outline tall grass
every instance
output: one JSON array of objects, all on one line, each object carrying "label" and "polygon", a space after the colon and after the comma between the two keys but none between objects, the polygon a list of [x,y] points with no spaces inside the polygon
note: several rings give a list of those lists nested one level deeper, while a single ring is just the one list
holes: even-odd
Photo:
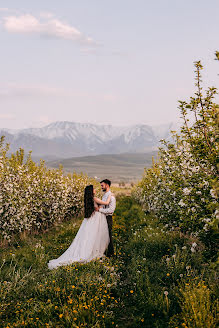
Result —
[{"label": "tall grass", "polygon": [[[217,327],[216,306],[216,295],[217,285],[214,263],[207,263],[203,254],[205,246],[183,234],[168,231],[162,223],[155,217],[151,215],[145,215],[141,207],[129,196],[118,198],[116,211],[114,217],[113,232],[116,254],[114,259],[101,259],[85,264],[74,264],[62,267],[51,271],[47,269],[47,263],[50,259],[60,255],[71,243],[81,223],[79,218],[53,226],[48,233],[31,236],[12,244],[10,248],[1,249],[0,272],[1,279],[0,286],[0,317],[1,327],[99,327],[122,327],[172,328],[181,327],[196,328]],[[196,252],[190,251],[193,243]]]}]

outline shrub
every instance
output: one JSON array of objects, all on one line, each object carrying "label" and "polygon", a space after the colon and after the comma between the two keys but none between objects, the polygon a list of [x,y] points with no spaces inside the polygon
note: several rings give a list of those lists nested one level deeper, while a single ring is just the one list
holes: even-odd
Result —
[{"label": "shrub", "polygon": [[[216,183],[219,170],[217,165],[218,151],[219,149],[217,141],[218,135],[218,106],[213,101],[216,92],[216,88],[209,88],[204,96],[201,85],[201,71],[203,67],[200,62],[196,62],[196,86],[197,90],[194,97],[190,97],[190,102],[180,101],[179,107],[183,120],[180,135],[171,130],[173,141],[169,141],[161,140],[162,145],[159,149],[159,160],[150,168],[146,170],[142,180],[134,190],[135,197],[143,203],[146,210],[155,213],[166,225],[169,229],[179,229],[183,232],[200,238],[209,246],[212,254],[215,254],[215,228],[218,221],[218,217]],[[193,119],[190,118],[192,113]]]},{"label": "shrub", "polygon": [[4,146],[4,137],[2,137],[0,144],[0,230],[3,240],[10,241],[13,235],[23,233],[37,231],[47,228],[56,222],[61,221],[73,216],[81,213],[83,206],[83,194],[85,186],[91,183],[95,184],[96,182],[83,175],[72,174],[64,175],[62,169],[47,169],[43,161],[38,165],[32,161],[30,153],[26,160],[24,160],[24,152],[22,148],[15,154],[8,156],[9,145]]}]

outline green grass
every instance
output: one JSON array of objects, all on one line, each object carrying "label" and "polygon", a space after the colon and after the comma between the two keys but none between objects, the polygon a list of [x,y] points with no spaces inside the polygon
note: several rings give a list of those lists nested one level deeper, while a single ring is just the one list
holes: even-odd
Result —
[{"label": "green grass", "polygon": [[9,248],[1,249],[0,271],[1,273],[0,314],[1,327],[119,327],[123,328],[127,327],[187,327],[191,328],[208,327],[216,327],[216,293],[217,285],[215,275],[215,263],[207,263],[203,256],[203,246],[196,240],[198,245],[196,253],[191,253],[190,248],[193,241],[186,236],[175,233],[168,233],[155,217],[149,215],[145,216],[140,206],[130,197],[121,197],[117,203],[117,208],[114,219],[114,229],[113,233],[116,251],[115,259],[97,260],[87,264],[75,264],[59,268],[51,271],[47,269],[47,261],[58,256],[70,245],[81,223],[81,219],[74,219],[56,226],[46,233],[27,237],[22,240],[18,240]]}]

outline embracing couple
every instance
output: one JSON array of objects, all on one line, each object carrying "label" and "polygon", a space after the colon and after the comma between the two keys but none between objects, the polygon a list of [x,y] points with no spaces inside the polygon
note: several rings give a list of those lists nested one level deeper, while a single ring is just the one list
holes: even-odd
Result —
[{"label": "embracing couple", "polygon": [[84,219],[72,243],[66,251],[58,258],[49,261],[48,265],[49,269],[53,269],[63,265],[67,265],[76,262],[88,262],[97,258],[103,257],[106,251],[106,256],[110,257],[114,255],[114,250],[112,238],[112,216],[115,210],[116,204],[116,200],[110,189],[111,183],[108,179],[101,180],[101,187],[104,194],[101,200],[95,196],[96,192],[92,185],[86,186],[84,193]]}]

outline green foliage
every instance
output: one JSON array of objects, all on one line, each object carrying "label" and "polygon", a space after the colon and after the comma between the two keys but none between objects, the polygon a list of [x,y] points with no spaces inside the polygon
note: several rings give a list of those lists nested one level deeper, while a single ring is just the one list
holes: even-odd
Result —
[{"label": "green foliage", "polygon": [[[202,319],[202,327],[207,327],[211,321],[210,327],[216,327],[216,314],[215,310],[216,304],[215,297],[216,299],[217,282],[214,271],[216,267],[206,263],[203,255],[204,245],[198,240],[178,232],[166,230],[163,223],[152,215],[144,216],[141,207],[136,205],[132,200],[125,197],[120,199],[116,213],[116,222],[123,223],[122,243],[117,250],[118,254],[120,277],[120,283],[118,284],[115,292],[120,296],[123,306],[123,311],[115,309],[116,321],[119,327],[145,327],[149,328],[186,327],[188,319],[192,318],[192,323],[198,323],[194,319],[196,316]],[[205,289],[209,296],[205,299],[201,297],[200,288]],[[195,298],[189,301],[188,289]],[[135,215],[131,215],[138,209],[138,221]],[[195,302],[196,306],[191,308],[192,302]],[[191,252],[191,248],[195,248],[195,252]],[[212,309],[212,313],[206,313]],[[190,318],[190,312],[193,313]],[[193,327],[199,327],[197,324]]]},{"label": "green foliage", "polygon": [[181,315],[183,323],[181,324],[185,327],[192,328],[206,328],[204,327],[212,328],[216,328],[217,324],[216,320],[218,309],[219,309],[217,300],[212,300],[211,290],[207,287],[203,281],[193,282],[192,284],[188,284],[180,290],[181,296],[180,301],[182,309],[182,313]]},{"label": "green foliage", "polygon": [[208,246],[208,255],[214,256],[216,252],[215,230],[218,223],[218,207],[216,187],[219,172],[218,165],[218,124],[217,120],[218,106],[213,101],[216,91],[213,87],[208,89],[204,95],[202,89],[201,82],[201,71],[203,68],[200,62],[196,62],[196,86],[197,90],[194,96],[190,98],[190,102],[182,101],[179,102],[179,107],[183,121],[180,135],[172,131],[173,142],[161,140],[163,146],[159,148],[159,161],[153,164],[152,168],[146,169],[142,180],[134,191],[134,195],[144,206],[147,211],[155,213],[160,220],[165,223],[169,229],[180,229],[183,233],[188,233],[194,236],[199,236]]},{"label": "green foliage", "polygon": [[108,321],[110,322],[112,316],[111,312],[117,304],[117,300],[111,295],[111,290],[118,279],[114,269],[108,261],[93,261],[85,265],[77,264],[61,267],[56,270],[50,271],[47,267],[48,260],[61,254],[68,247],[80,226],[81,220],[75,219],[72,223],[67,222],[63,223],[56,227],[51,228],[49,233],[41,235],[29,237],[9,249],[1,250],[0,271],[1,280],[0,285],[0,317],[1,327],[97,327],[105,327]]},{"label": "green foliage", "polygon": [[46,229],[56,222],[62,221],[76,215],[80,214],[83,208],[83,194],[85,186],[90,183],[98,184],[84,175],[71,174],[64,175],[61,167],[58,169],[47,169],[42,160],[39,166],[33,162],[31,158],[31,153],[24,161],[24,152],[22,148],[14,154],[8,156],[9,145],[4,146],[4,137],[2,137],[0,143],[0,230],[3,241],[10,241],[15,235],[23,233],[31,233]]},{"label": "green foliage", "polygon": [[[214,264],[208,264],[204,261],[203,252],[204,246],[198,241],[180,233],[166,231],[163,224],[152,215],[145,215],[141,207],[130,197],[119,197],[114,217],[113,231],[116,253],[116,257],[110,260],[106,259],[98,260],[85,264],[75,264],[64,266],[52,271],[47,269],[47,263],[50,259],[62,254],[72,241],[81,223],[81,219],[75,219],[70,222],[63,222],[51,228],[48,233],[31,236],[10,247],[0,250],[0,317],[1,327],[97,327],[102,328],[123,327],[171,328],[180,327],[199,327],[197,318],[201,318],[202,327],[215,327],[216,321],[216,290],[217,284],[214,272],[215,268]],[[191,247],[195,248],[196,252],[189,251]],[[206,291],[206,298],[202,297]]]}]

